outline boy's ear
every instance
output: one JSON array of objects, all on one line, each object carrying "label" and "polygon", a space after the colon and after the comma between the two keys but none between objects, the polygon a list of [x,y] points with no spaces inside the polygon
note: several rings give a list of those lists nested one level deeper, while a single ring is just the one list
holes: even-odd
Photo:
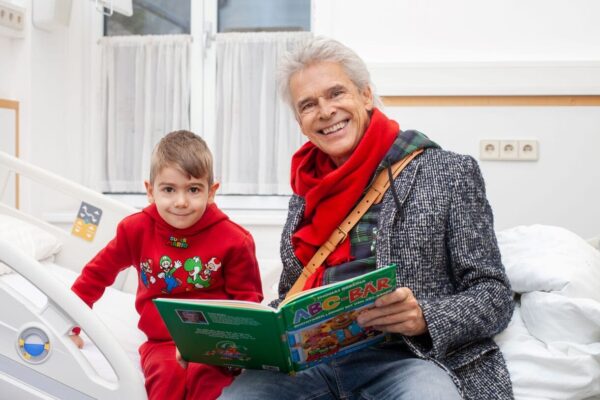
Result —
[{"label": "boy's ear", "polygon": [[209,190],[208,203],[210,204],[214,203],[214,198],[219,187],[220,187],[220,183],[219,182],[215,182],[210,188]]},{"label": "boy's ear", "polygon": [[147,193],[147,196],[149,203],[154,203],[153,190],[153,185],[148,181],[144,181],[144,185]]}]

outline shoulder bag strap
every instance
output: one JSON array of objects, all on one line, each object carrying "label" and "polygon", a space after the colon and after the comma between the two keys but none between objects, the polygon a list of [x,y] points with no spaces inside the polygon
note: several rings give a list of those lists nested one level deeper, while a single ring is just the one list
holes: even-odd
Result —
[{"label": "shoulder bag strap", "polygon": [[[336,248],[347,236],[350,231],[368,210],[372,205],[380,202],[390,185],[389,178],[386,171],[381,171],[365,195],[357,205],[334,231],[322,246],[317,251],[311,259],[303,269],[300,275],[285,297],[287,298],[298,292],[302,291],[306,281]],[[422,153],[424,149],[420,149],[413,152],[396,163],[392,165],[392,174],[394,178],[398,176],[403,169],[418,155]]]}]

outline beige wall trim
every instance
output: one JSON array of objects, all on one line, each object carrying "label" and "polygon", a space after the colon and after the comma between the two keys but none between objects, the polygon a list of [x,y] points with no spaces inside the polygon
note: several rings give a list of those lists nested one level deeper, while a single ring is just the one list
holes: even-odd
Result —
[{"label": "beige wall trim", "polygon": [[445,106],[462,107],[477,106],[580,106],[600,106],[600,95],[556,96],[545,95],[541,96],[382,96],[381,98],[384,104],[391,107],[400,106],[442,107]]},{"label": "beige wall trim", "polygon": [[[11,100],[4,99],[0,99],[0,108],[13,109],[15,112],[15,148],[14,153],[15,157],[19,157],[19,150],[20,146],[19,141],[20,134],[19,133],[20,128],[19,124],[20,120],[19,113],[19,102]],[[15,206],[18,210],[20,202],[20,196],[19,198],[20,189],[19,174],[15,174]]]}]

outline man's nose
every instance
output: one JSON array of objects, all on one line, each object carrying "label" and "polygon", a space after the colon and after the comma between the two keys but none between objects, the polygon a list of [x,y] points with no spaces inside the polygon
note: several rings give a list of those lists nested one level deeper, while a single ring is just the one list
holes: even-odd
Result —
[{"label": "man's nose", "polygon": [[333,103],[327,99],[320,97],[318,100],[319,112],[321,117],[324,118],[329,118],[335,114],[336,109]]}]

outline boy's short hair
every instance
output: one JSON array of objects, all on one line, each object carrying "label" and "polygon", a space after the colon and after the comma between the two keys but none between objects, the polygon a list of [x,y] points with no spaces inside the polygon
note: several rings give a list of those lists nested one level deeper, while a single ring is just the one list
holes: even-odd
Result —
[{"label": "boy's short hair", "polygon": [[213,183],[213,164],[212,155],[205,141],[190,131],[182,130],[171,132],[162,138],[155,147],[152,153],[149,179],[151,185],[162,169],[169,166],[177,168],[186,174],[190,177],[199,178],[207,178],[210,187]]}]

